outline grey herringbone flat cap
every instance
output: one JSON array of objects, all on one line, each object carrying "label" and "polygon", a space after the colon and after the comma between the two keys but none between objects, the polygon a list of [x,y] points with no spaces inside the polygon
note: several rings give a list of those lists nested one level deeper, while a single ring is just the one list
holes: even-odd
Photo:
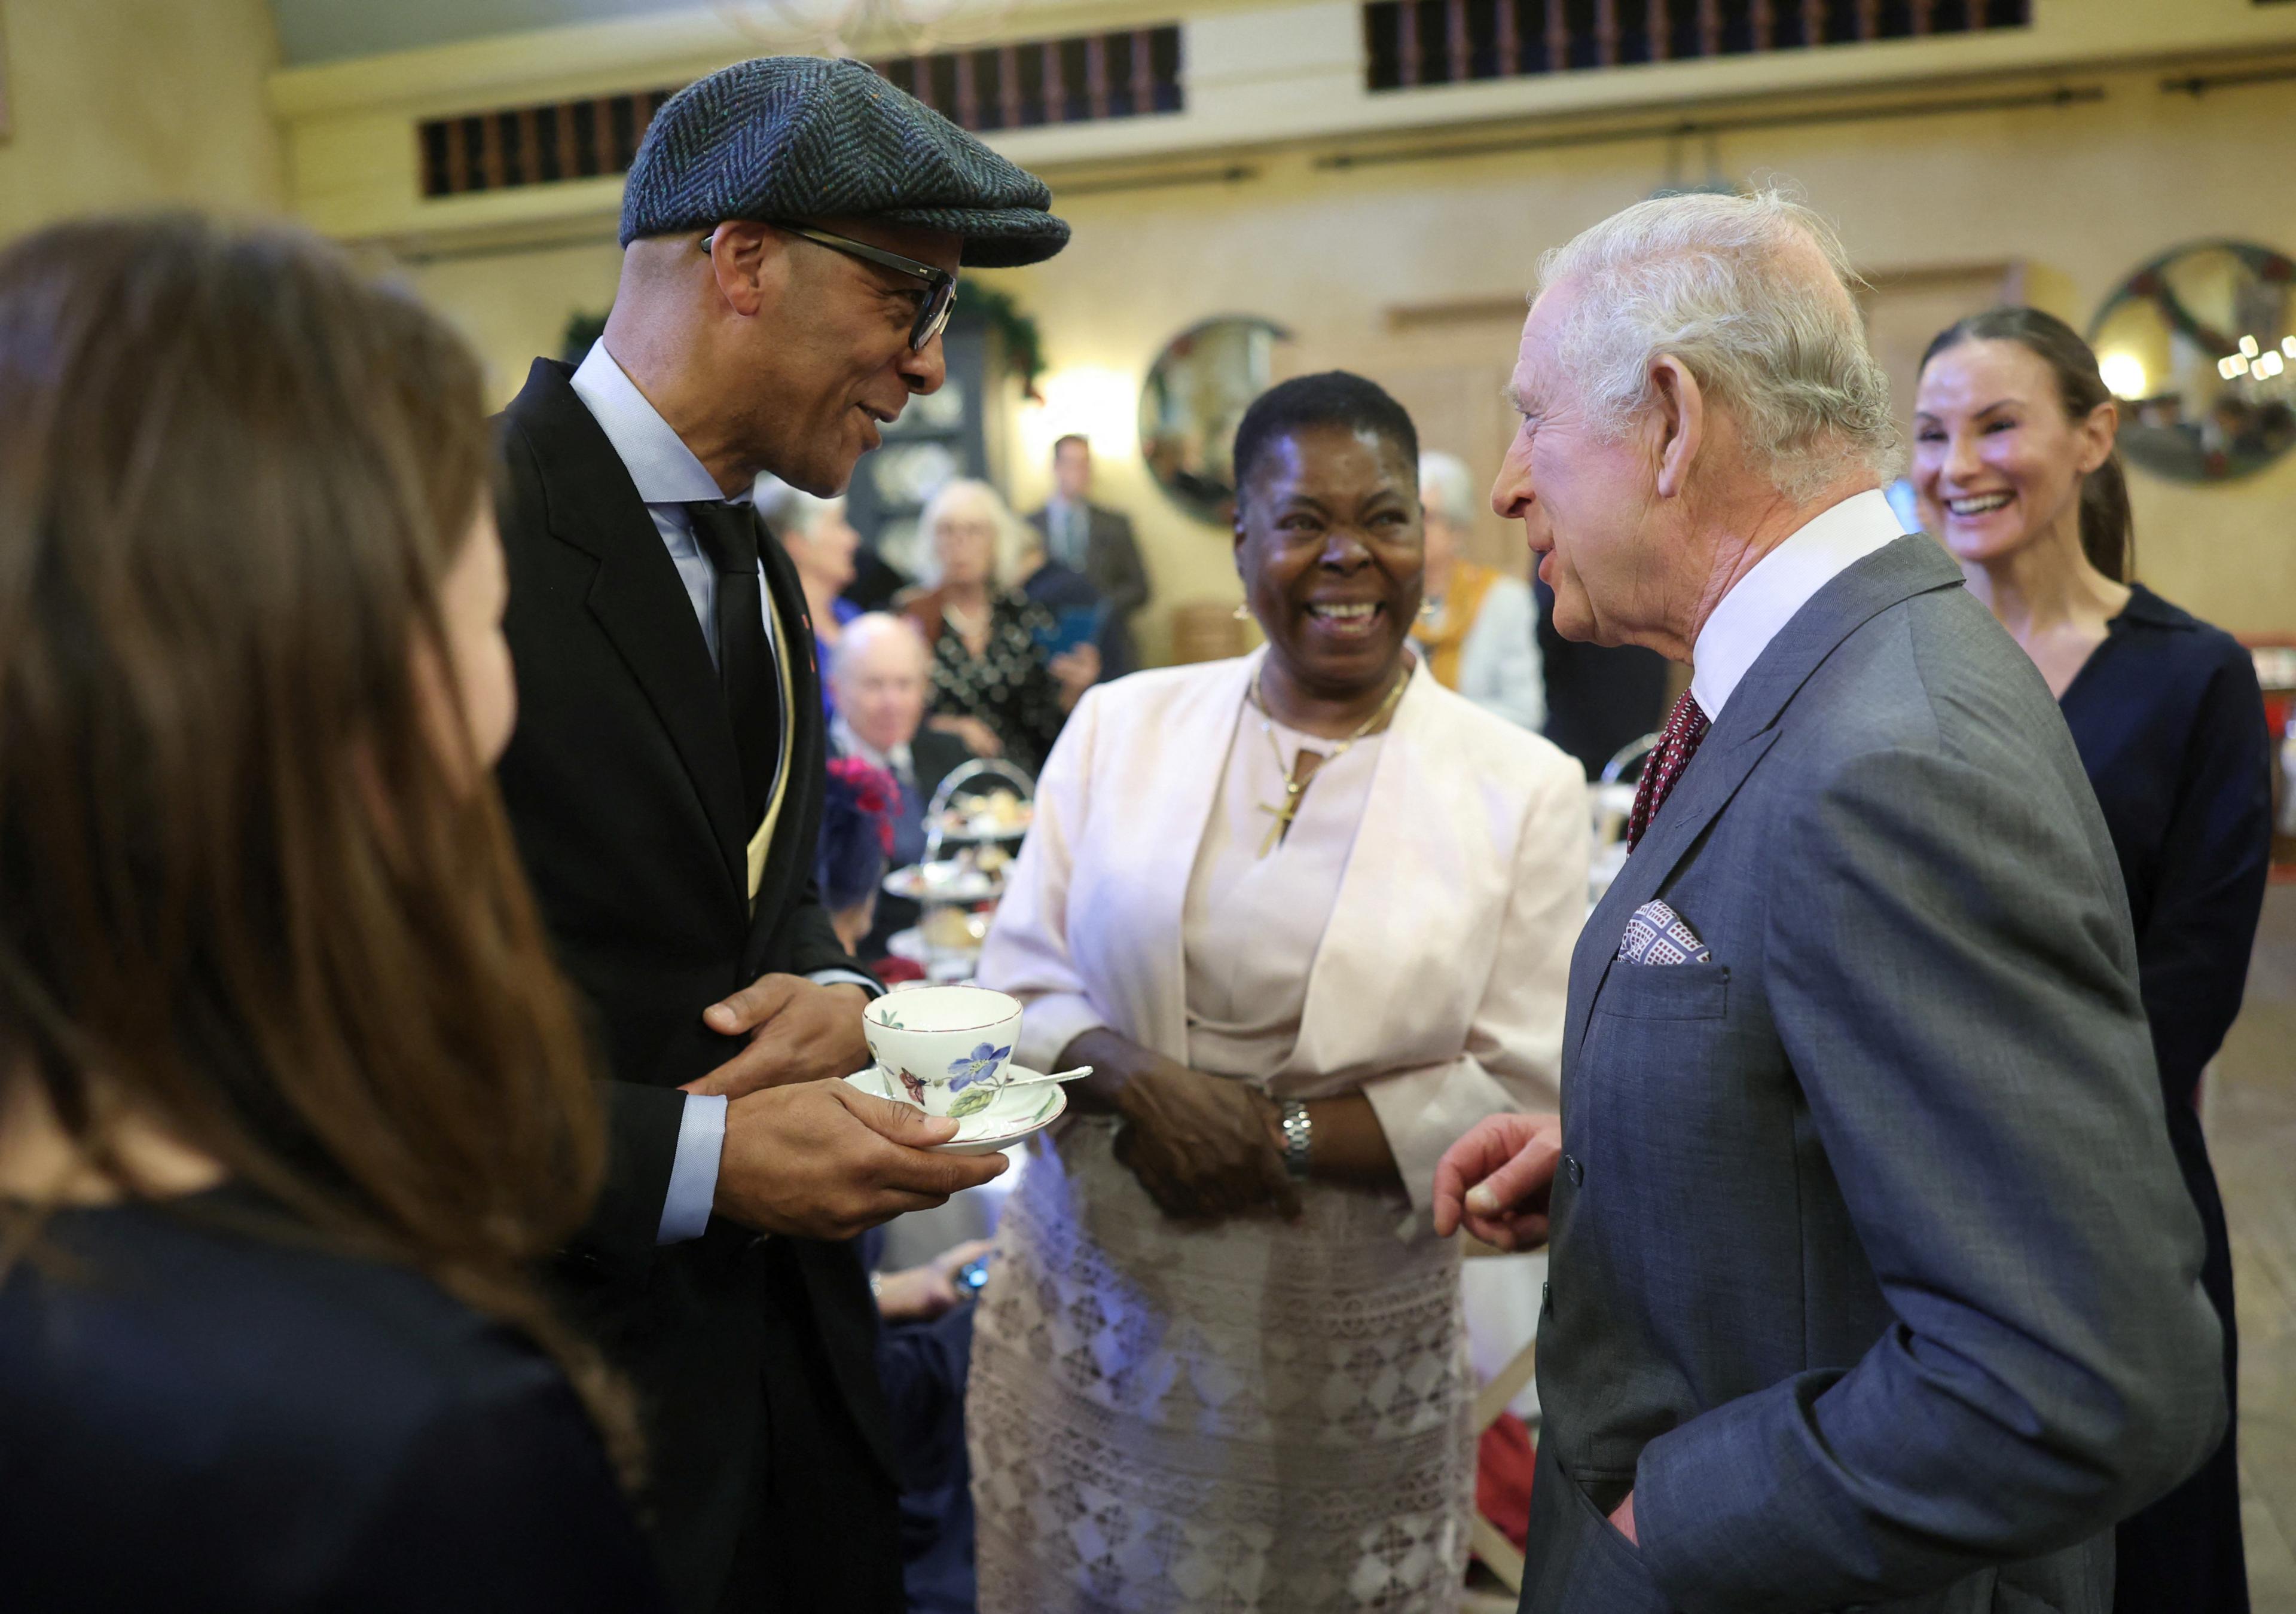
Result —
[{"label": "grey herringbone flat cap", "polygon": [[1048,211],[1052,195],[1046,184],[858,61],[773,56],[740,62],[690,85],[665,103],[652,121],[627,178],[619,241],[708,228],[728,218],[795,221],[836,217],[865,217],[960,234],[964,265],[994,267],[1036,263],[1056,254],[1069,240],[1069,225]]}]

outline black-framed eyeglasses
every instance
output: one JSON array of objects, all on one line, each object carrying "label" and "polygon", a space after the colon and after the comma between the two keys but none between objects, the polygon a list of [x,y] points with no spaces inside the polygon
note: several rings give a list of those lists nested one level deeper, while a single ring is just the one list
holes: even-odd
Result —
[{"label": "black-framed eyeglasses", "polygon": [[[944,330],[953,310],[957,278],[949,272],[899,254],[811,226],[775,221],[773,226],[824,247],[922,281],[926,289],[908,340],[912,351],[921,351]],[[701,238],[701,248],[706,253],[713,250],[715,231]]]}]

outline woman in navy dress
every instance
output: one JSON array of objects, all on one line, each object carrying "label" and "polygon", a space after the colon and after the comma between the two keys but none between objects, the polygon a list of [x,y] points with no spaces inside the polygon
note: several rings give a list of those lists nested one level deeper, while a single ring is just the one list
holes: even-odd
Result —
[{"label": "woman in navy dress", "polygon": [[60,225],[0,255],[0,1609],[35,1610],[651,1611],[661,1604],[618,1477],[636,1458],[625,1397],[556,1320],[529,1272],[582,1221],[604,1166],[583,1038],[522,882],[488,774],[514,717],[478,362],[441,322],[297,233],[236,233],[178,217]]},{"label": "woman in navy dress", "polygon": [[[2133,536],[2126,487],[2113,448],[2117,411],[2088,345],[2063,323],[2031,308],[2002,308],[1969,317],[1939,334],[1925,355],[1917,393],[1913,480],[1925,524],[1961,561],[1968,585],[2026,649],[2057,696],[2112,836],[2127,887],[2171,1138],[2207,1237],[2203,1282],[2223,1324],[2227,1403],[2234,1396],[2236,1359],[2230,1252],[2224,1215],[2198,1116],[2198,1081],[2238,1013],[2260,909],[2269,859],[2269,742],[2253,660],[2234,639],[2133,582]],[[2119,1528],[2116,1610],[2124,1614],[2243,1614],[2247,1609],[2234,1436],[2231,1430],[2199,1474]]]}]

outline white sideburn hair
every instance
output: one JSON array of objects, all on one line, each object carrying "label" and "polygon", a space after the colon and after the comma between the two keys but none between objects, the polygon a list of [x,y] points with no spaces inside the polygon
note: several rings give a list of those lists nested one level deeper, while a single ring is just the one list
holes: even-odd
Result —
[{"label": "white sideburn hair", "polygon": [[[1886,375],[1868,348],[1852,288],[1859,283],[1836,232],[1820,215],[1777,190],[1744,196],[1698,194],[1652,199],[1624,209],[1543,256],[1538,270],[1540,292],[1569,281],[1578,296],[1557,343],[1555,368],[1599,430],[1618,437],[1650,402],[1649,367],[1661,356],[1676,357],[1738,422],[1751,461],[1791,500],[1805,501],[1849,471],[1868,472],[1880,483],[1895,475],[1901,448]],[[1816,246],[1833,273],[1827,280],[1808,274],[1794,248]]]}]

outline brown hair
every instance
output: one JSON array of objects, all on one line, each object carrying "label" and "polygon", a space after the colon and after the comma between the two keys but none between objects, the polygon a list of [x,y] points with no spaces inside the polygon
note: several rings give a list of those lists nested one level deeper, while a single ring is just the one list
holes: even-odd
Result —
[{"label": "brown hair", "polygon": [[[2103,381],[2095,350],[2071,327],[2049,314],[2026,307],[2002,307],[1964,317],[1934,337],[1923,356],[1921,371],[1939,353],[1967,340],[2013,340],[2043,360],[2053,373],[2067,417],[2079,423],[2100,405],[2113,401],[2113,395]],[[2090,563],[2113,581],[2126,583],[2133,577],[2135,541],[2133,517],[2124,471],[2115,449],[2099,468],[2084,477],[2080,493],[2079,528],[2083,550]]]},{"label": "brown hair", "polygon": [[490,490],[480,370],[465,344],[410,297],[365,281],[340,253],[299,232],[233,229],[174,216],[54,226],[0,253],[0,1071],[29,1075],[97,1170],[139,1192],[107,1142],[104,1115],[129,1104],[290,1214],[297,1238],[421,1270],[475,1310],[521,1331],[561,1363],[629,1475],[636,1438],[622,1394],[558,1322],[528,1273],[581,1224],[601,1178],[604,1145],[584,1041],[520,873],[497,798],[475,758],[442,755],[435,692],[426,703],[415,647],[448,666],[438,594]]}]

